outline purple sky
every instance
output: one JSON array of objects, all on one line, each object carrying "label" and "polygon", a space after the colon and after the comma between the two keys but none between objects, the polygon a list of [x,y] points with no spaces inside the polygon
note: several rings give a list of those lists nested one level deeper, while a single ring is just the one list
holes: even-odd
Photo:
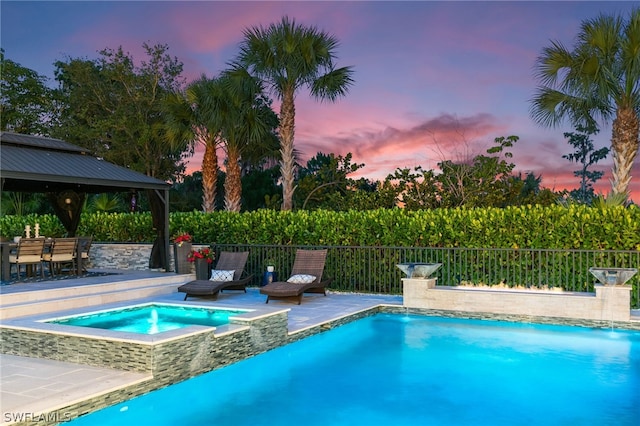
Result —
[{"label": "purple sky", "polygon": [[[355,83],[347,95],[334,104],[314,102],[305,90],[296,95],[296,145],[304,162],[318,152],[342,154],[353,152],[353,161],[367,164],[360,175],[380,180],[399,167],[435,168],[442,159],[460,160],[483,154],[497,136],[517,135],[521,138],[512,151],[517,172],[542,174],[544,186],[557,190],[576,187],[579,181],[572,173],[580,167],[561,157],[573,151],[562,134],[573,129],[568,122],[556,129],[545,129],[533,123],[527,112],[537,84],[533,76],[534,60],[553,38],[571,47],[582,21],[601,14],[626,14],[640,2],[519,2],[467,2],[299,1],[295,2],[153,1],[127,2],[52,1],[44,2],[2,0],[1,7],[1,45],[9,59],[52,78],[55,61],[70,57],[97,58],[99,49],[122,47],[137,59],[142,59],[142,43],[169,45],[169,53],[184,63],[185,77],[190,81],[203,73],[215,77],[235,56],[245,27],[266,26],[288,15],[299,23],[326,31],[339,39],[337,66],[353,65]],[[611,156],[598,165],[606,174],[596,188],[600,193],[610,191]],[[636,160],[631,185],[633,199],[640,202],[640,160]],[[611,131],[609,122],[594,139],[596,147],[609,146]],[[191,160],[190,169],[200,168],[201,154]]]}]

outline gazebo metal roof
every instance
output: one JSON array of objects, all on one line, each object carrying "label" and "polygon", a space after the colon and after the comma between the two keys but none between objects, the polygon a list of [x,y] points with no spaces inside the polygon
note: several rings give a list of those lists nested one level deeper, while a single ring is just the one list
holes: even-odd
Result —
[{"label": "gazebo metal roof", "polygon": [[2,179],[2,190],[22,192],[57,192],[67,189],[89,193],[118,192],[140,189],[153,189],[164,190],[169,188],[170,184],[160,180],[108,162],[92,155],[88,150],[58,139],[7,132],[0,132],[0,175]]}]

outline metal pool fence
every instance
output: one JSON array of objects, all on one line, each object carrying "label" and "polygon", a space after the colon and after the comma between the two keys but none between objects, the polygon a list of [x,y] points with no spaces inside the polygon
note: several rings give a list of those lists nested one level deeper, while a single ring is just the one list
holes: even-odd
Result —
[{"label": "metal pool fence", "polygon": [[[640,251],[602,250],[513,249],[471,248],[389,247],[359,246],[292,246],[270,245],[214,245],[214,250],[239,251],[250,251],[246,268],[248,273],[255,275],[254,284],[259,283],[268,264],[273,265],[280,279],[286,279],[290,273],[296,249],[328,249],[325,271],[325,277],[333,277],[331,289],[349,292],[395,294],[402,294],[401,272],[395,265],[404,262],[442,263],[442,267],[433,275],[438,278],[438,285],[458,285],[462,283],[494,285],[501,283],[510,286],[522,286],[534,288],[546,287],[560,287],[567,291],[593,292],[596,279],[587,271],[591,267],[632,268],[640,269]],[[632,307],[640,308],[640,272],[627,283],[632,285]]]}]

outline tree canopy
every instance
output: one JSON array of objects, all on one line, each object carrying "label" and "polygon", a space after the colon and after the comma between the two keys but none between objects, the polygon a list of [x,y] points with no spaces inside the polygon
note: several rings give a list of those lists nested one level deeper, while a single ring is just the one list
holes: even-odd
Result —
[{"label": "tree canopy", "polygon": [[5,58],[4,50],[0,49],[0,130],[26,134],[35,134],[48,136],[52,125],[57,117],[57,110],[56,93],[47,86],[48,79],[44,76],[9,59]]},{"label": "tree canopy", "polygon": [[516,136],[494,138],[495,145],[487,150],[486,154],[475,155],[470,161],[460,161],[444,160],[437,164],[441,171],[426,170],[419,166],[412,171],[408,169],[397,169],[394,174],[388,176],[386,180],[398,187],[398,200],[400,204],[409,209],[465,207],[505,207],[509,205],[528,204],[540,204],[547,205],[553,203],[557,196],[548,190],[540,191],[539,184],[541,179],[530,174],[524,179],[519,175],[512,174],[516,164],[511,162],[512,154],[506,149],[511,147],[520,139]]},{"label": "tree canopy", "polygon": [[99,58],[94,60],[71,58],[55,63],[55,72],[64,106],[59,125],[53,132],[57,137],[90,149],[96,154],[114,163],[160,179],[168,180],[183,172],[185,167],[181,157],[187,146],[187,141],[173,141],[166,137],[167,131],[163,114],[163,101],[169,93],[179,90],[184,82],[182,76],[182,63],[168,54],[168,46],[142,44],[147,57],[137,65],[132,56],[119,48],[101,50]]},{"label": "tree canopy", "polygon": [[575,151],[561,156],[570,161],[582,165],[579,170],[574,171],[574,176],[580,178],[580,185],[578,189],[571,190],[569,194],[573,199],[590,205],[595,196],[593,184],[603,177],[604,172],[600,171],[589,170],[589,168],[608,155],[610,148],[604,147],[596,150],[590,136],[597,133],[597,129],[587,129],[579,125],[575,132],[565,132],[564,136],[569,144],[574,147]]}]

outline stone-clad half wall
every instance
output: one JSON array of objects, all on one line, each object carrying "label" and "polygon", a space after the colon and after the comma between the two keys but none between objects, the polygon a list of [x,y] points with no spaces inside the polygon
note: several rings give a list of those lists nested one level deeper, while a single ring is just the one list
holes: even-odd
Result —
[{"label": "stone-clad half wall", "polygon": [[[111,269],[136,270],[149,270],[149,261],[152,248],[152,244],[146,243],[93,243],[90,249],[90,260],[88,264],[88,268]],[[170,265],[174,265],[173,256],[174,251],[172,245],[169,251],[170,261]],[[198,249],[207,245],[193,245],[193,249]]]}]

